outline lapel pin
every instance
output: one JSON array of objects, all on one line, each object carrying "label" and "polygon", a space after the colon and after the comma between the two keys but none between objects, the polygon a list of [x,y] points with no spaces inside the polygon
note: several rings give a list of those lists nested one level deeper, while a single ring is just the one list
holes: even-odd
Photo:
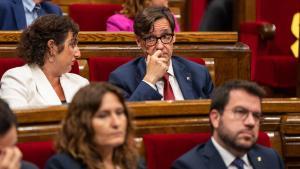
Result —
[{"label": "lapel pin", "polygon": [[189,81],[191,80],[191,77],[190,78],[189,76],[185,78]]},{"label": "lapel pin", "polygon": [[258,156],[257,159],[258,162],[261,162],[262,160],[260,156]]}]

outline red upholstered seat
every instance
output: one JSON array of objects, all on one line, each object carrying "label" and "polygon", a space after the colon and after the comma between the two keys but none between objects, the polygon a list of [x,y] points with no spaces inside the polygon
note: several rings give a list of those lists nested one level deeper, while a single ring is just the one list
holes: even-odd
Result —
[{"label": "red upholstered seat", "polygon": [[129,57],[89,57],[88,61],[89,69],[89,75],[90,81],[107,81],[109,77],[109,74],[118,67],[128,62],[133,58]]},{"label": "red upholstered seat", "polygon": [[188,13],[189,19],[189,23],[187,32],[188,31],[199,31],[199,27],[202,20],[202,18],[205,12],[209,0],[190,0],[189,3],[190,4],[189,9],[191,10],[188,10],[189,14]]},{"label": "red upholstered seat", "polygon": [[1,78],[3,74],[9,69],[20,66],[24,65],[25,62],[22,59],[18,58],[0,58],[0,76]]},{"label": "red upholstered seat", "polygon": [[[210,133],[192,133],[186,134],[148,134],[143,137],[146,154],[147,168],[150,169],[170,169],[172,162],[188,151],[194,147],[198,144],[204,143],[208,141],[210,137]],[[267,134],[263,132],[259,132],[258,144],[270,147],[270,140]]]},{"label": "red upholstered seat", "polygon": [[[25,64],[25,62],[20,58],[0,58],[0,79],[4,73],[8,70],[12,68],[21,66]],[[77,61],[75,61],[72,67],[71,73],[79,74],[79,66]]]},{"label": "red upholstered seat", "polygon": [[[274,88],[281,88],[294,89],[296,86],[296,60],[291,51],[290,47],[296,40],[291,31],[292,18],[300,9],[299,0],[291,0],[287,1],[275,0],[256,0],[256,21],[244,23],[241,24],[239,37],[241,41],[249,45],[252,52],[251,65],[251,79],[261,84]],[[268,23],[275,24],[276,30],[274,38],[262,38],[262,27]]]},{"label": "red upholstered seat", "polygon": [[17,145],[20,149],[23,154],[23,159],[27,161],[31,162],[35,164],[41,169],[43,169],[45,166],[46,161],[53,155],[55,154],[55,152],[52,141],[45,141],[41,142],[30,142],[18,143]]},{"label": "red upholstered seat", "polygon": [[205,60],[201,59],[203,58],[193,57],[188,57],[187,59],[191,61],[195,62],[202,65],[205,65]]},{"label": "red upholstered seat", "polygon": [[106,20],[112,15],[116,13],[122,9],[122,6],[119,4],[95,4],[89,3],[85,4],[82,3],[78,4],[71,4],[69,7],[69,15],[75,22],[79,24],[81,32],[82,31],[106,31]]}]

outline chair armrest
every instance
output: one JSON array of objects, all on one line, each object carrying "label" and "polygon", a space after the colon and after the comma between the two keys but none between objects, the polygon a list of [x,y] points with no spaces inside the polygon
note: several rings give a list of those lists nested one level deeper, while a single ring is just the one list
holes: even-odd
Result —
[{"label": "chair armrest", "polygon": [[259,35],[259,37],[263,40],[270,40],[274,38],[276,31],[276,29],[275,25],[264,21],[257,21],[253,22],[246,22],[241,24],[240,27],[240,32],[241,34],[245,33],[250,34],[255,34]]}]

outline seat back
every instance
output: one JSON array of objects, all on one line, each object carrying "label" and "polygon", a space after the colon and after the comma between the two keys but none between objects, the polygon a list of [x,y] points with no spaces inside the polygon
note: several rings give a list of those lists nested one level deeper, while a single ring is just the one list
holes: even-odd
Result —
[{"label": "seat back", "polygon": [[89,77],[90,81],[107,81],[111,72],[115,70],[118,67],[128,62],[133,58],[129,57],[89,57],[88,61],[89,69]]},{"label": "seat back", "polygon": [[292,34],[291,29],[292,20],[294,15],[298,12],[300,12],[300,4],[299,0],[290,0],[286,1],[278,0],[256,0],[256,20],[259,21],[266,21],[271,23],[275,25],[276,27],[276,33],[275,37],[273,41],[270,41],[269,48],[269,53],[273,55],[274,54],[279,55],[292,55],[292,53],[290,49],[291,45],[297,40],[295,36]]},{"label": "seat back", "polygon": [[27,161],[31,162],[35,164],[41,169],[45,168],[45,165],[47,161],[50,157],[56,153],[54,149],[53,142],[51,141],[42,141],[40,142],[28,142],[18,143],[17,145],[21,151],[23,155],[23,159]]},{"label": "seat back", "polygon": [[12,68],[24,65],[25,63],[22,59],[18,58],[0,58],[0,79],[6,71]]},{"label": "seat back", "polygon": [[190,0],[189,3],[189,9],[190,9],[188,14],[189,18],[189,23],[187,31],[199,31],[199,27],[202,20],[202,18],[205,12],[209,0]]},{"label": "seat back", "polygon": [[71,4],[69,7],[69,15],[75,22],[79,24],[81,32],[82,31],[106,31],[106,20],[112,15],[116,13],[122,9],[122,8],[121,4],[103,4],[79,3],[81,4],[76,3],[75,4]]},{"label": "seat back", "polygon": [[197,64],[205,65],[205,60],[201,58],[197,57],[188,57],[187,59],[194,62],[199,63]]},{"label": "seat back", "polygon": [[[147,168],[150,169],[170,169],[173,162],[182,155],[197,145],[203,143],[207,142],[210,138],[210,133],[188,133],[190,134],[184,133],[186,134],[148,134],[143,137],[146,154]],[[266,146],[270,147],[270,140],[267,134],[260,131],[257,143]]]}]

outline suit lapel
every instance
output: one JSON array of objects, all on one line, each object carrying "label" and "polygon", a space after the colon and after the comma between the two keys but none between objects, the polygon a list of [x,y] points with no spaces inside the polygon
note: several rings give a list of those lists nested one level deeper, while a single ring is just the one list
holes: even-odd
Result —
[{"label": "suit lapel", "polygon": [[24,8],[23,4],[21,0],[14,0],[13,7],[14,14],[18,30],[19,29],[23,29],[27,27],[26,19],[25,15]]},{"label": "suit lapel", "polygon": [[172,58],[172,61],[174,73],[180,88],[183,95],[184,99],[196,99],[193,88],[192,83],[192,79],[191,72],[188,71],[186,67],[186,66],[179,62],[174,58]]},{"label": "suit lapel", "polygon": [[56,105],[61,104],[61,102],[59,98],[56,94],[53,88],[45,75],[39,67],[39,66],[34,65],[36,66],[30,66],[33,76],[33,78],[36,84],[36,89],[37,91],[47,104],[52,105]]},{"label": "suit lapel", "polygon": [[261,155],[257,152],[256,153],[255,148],[252,148],[248,153],[248,157],[250,162],[254,169],[267,169],[264,166],[264,160]]},{"label": "suit lapel", "polygon": [[222,158],[214,146],[211,140],[206,143],[203,155],[207,161],[206,161],[207,163],[206,164],[208,169],[227,169],[227,168]]},{"label": "suit lapel", "polygon": [[144,77],[146,73],[146,64],[145,57],[140,57],[142,58],[139,58],[137,65],[137,69],[138,71],[136,73],[136,77],[135,75],[136,79],[136,83],[139,84],[142,80]]}]

